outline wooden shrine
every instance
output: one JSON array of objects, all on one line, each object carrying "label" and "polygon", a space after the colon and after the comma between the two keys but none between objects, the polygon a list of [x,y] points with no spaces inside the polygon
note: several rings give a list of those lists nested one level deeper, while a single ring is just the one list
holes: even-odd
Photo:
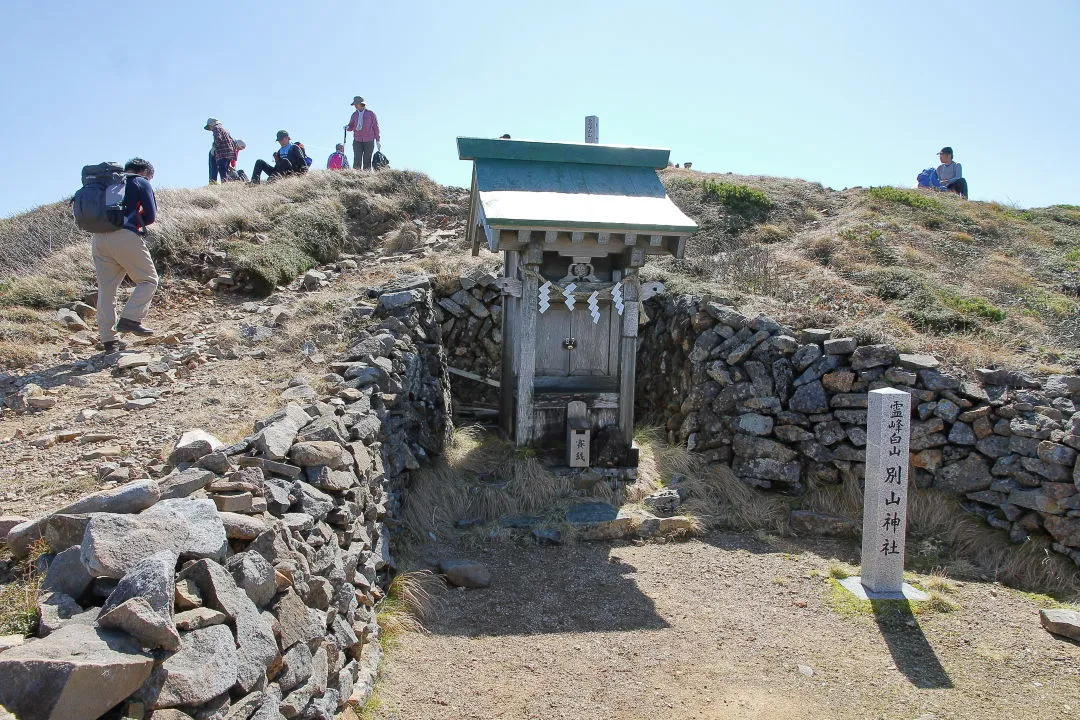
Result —
[{"label": "wooden shrine", "polygon": [[682,257],[687,237],[698,228],[668,197],[655,170],[668,166],[669,150],[603,145],[472,138],[457,138],[459,158],[474,161],[469,224],[474,256],[485,243],[489,250],[503,253],[503,342],[500,419],[504,431],[518,445],[550,449],[566,447],[569,466],[590,465],[589,438],[614,426],[622,445],[629,450],[633,441],[635,371],[640,302],[664,288],[658,283],[641,284],[638,274],[648,255],[668,254]]}]

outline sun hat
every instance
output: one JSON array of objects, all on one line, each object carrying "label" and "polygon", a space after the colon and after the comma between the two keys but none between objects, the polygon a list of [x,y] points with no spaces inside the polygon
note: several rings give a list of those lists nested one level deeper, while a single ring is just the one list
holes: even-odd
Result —
[{"label": "sun hat", "polygon": [[209,117],[204,128],[206,130],[210,130],[217,125],[221,123],[217,118]]},{"label": "sun hat", "polygon": [[360,96],[354,96],[353,101],[352,99],[351,105],[360,104],[366,104],[364,98]]},{"label": "sun hat", "polygon": [[279,130],[276,134],[276,140],[280,141],[282,138],[289,137],[289,133],[285,130]]},{"label": "sun hat", "polygon": [[242,140],[237,139],[235,142],[235,145],[238,150],[241,150],[246,149],[246,143]]}]

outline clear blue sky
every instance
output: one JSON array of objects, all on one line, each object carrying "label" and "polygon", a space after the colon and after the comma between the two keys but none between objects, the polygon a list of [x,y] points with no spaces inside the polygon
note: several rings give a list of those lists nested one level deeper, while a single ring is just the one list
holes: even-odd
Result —
[{"label": "clear blue sky", "polygon": [[1030,206],[1080,202],[1079,3],[1074,0],[1014,2],[759,2],[606,0],[346,2],[289,3],[271,0],[173,2],[4,0],[0,5],[5,70],[1,75],[5,169],[0,175],[0,217],[73,193],[83,164],[141,155],[156,164],[156,187],[203,186],[211,135],[201,127],[213,115],[249,144],[240,161],[249,173],[256,157],[269,158],[281,127],[306,144],[320,167],[341,138],[353,94],[363,94],[381,121],[384,149],[394,166],[422,170],[442,183],[466,185],[470,165],[456,159],[454,137],[465,135],[582,141],[585,115],[601,117],[601,142],[671,147],[673,162],[693,161],[700,170],[801,177],[837,188],[889,184],[909,186],[942,145],[953,145],[975,197]]}]

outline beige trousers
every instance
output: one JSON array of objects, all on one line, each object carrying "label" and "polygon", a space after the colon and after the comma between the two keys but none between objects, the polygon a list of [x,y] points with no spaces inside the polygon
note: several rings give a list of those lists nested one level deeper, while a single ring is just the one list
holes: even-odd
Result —
[{"label": "beige trousers", "polygon": [[140,323],[148,312],[151,300],[158,286],[158,277],[153,261],[142,237],[127,228],[112,232],[92,235],[92,257],[99,288],[97,307],[97,320],[101,341],[106,342],[116,339],[116,294],[125,276],[130,277],[136,285],[120,316]]}]

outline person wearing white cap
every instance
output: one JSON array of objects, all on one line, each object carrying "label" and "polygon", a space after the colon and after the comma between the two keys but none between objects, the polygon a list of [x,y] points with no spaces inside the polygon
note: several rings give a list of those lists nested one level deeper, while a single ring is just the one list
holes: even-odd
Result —
[{"label": "person wearing white cap", "polygon": [[221,182],[229,181],[229,170],[235,163],[237,156],[237,147],[236,142],[218,119],[210,117],[207,121],[204,129],[212,132],[214,137],[210,157],[210,174],[209,185],[217,184],[219,176]]}]

